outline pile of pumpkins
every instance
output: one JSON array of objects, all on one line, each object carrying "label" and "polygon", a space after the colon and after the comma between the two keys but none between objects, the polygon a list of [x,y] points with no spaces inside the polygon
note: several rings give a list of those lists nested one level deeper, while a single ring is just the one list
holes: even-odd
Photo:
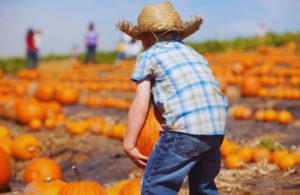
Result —
[{"label": "pile of pumpkins", "polygon": [[260,109],[258,110],[254,113],[250,106],[244,105],[237,105],[233,107],[232,106],[230,113],[235,119],[240,120],[245,120],[254,118],[256,121],[261,122],[277,122],[282,125],[286,125],[292,122],[293,120],[293,115],[287,110],[277,110],[272,108],[266,109]]},{"label": "pile of pumpkins", "polygon": [[107,119],[102,116],[96,116],[98,117],[87,118],[89,119],[76,120],[72,120],[66,121],[64,125],[67,132],[73,135],[81,135],[88,131],[89,132],[94,135],[101,135],[113,138],[122,140],[124,138],[125,134],[126,127],[125,123],[121,121],[119,122],[112,121]]},{"label": "pile of pumpkins", "polygon": [[265,161],[268,163],[273,163],[277,165],[280,169],[285,171],[300,163],[300,155],[296,153],[291,152],[285,149],[279,150],[281,149],[277,149],[272,151],[267,148],[263,147],[244,147],[240,145],[235,142],[225,138],[222,144],[221,149],[221,154],[224,159],[224,163],[227,168],[232,169],[240,169],[244,167],[248,163],[252,162],[257,163],[261,161]]}]

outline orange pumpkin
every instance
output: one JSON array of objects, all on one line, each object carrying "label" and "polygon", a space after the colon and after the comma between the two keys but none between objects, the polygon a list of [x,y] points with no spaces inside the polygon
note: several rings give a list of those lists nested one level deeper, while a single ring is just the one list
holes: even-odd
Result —
[{"label": "orange pumpkin", "polygon": [[28,134],[24,134],[19,136],[13,141],[12,146],[13,155],[18,159],[22,160],[26,160],[31,159],[37,155],[40,151],[40,144],[38,140],[35,136]]},{"label": "orange pumpkin", "polygon": [[271,160],[271,152],[266,148],[255,148],[253,151],[253,160],[256,162],[265,161],[270,162]]},{"label": "orange pumpkin", "polygon": [[139,178],[135,178],[137,179],[134,179],[130,181],[125,185],[124,185],[120,191],[119,195],[127,195],[131,194],[133,195],[137,195],[141,194],[141,188],[140,190],[141,183],[141,179]]},{"label": "orange pumpkin", "polygon": [[65,185],[59,192],[58,195],[80,195],[84,194],[93,195],[107,195],[107,194],[104,188],[99,184],[94,181],[81,181],[81,177],[79,172],[75,166],[73,166],[73,170],[75,171],[78,181],[74,182],[70,182]]},{"label": "orange pumpkin", "polygon": [[30,183],[33,181],[38,180],[42,180],[48,178],[46,177],[50,177],[54,179],[62,179],[62,171],[59,165],[53,160],[49,158],[37,158],[28,164],[28,165],[25,169],[23,176],[23,178],[26,183]]},{"label": "orange pumpkin", "polygon": [[293,155],[288,153],[289,154],[285,154],[282,156],[281,157],[277,163],[277,164],[280,168],[282,170],[287,170],[295,165],[297,162],[294,157]]},{"label": "orange pumpkin", "polygon": [[285,125],[291,122],[293,118],[292,114],[288,111],[287,110],[283,110],[279,112],[278,115],[277,119],[278,121],[281,125]]},{"label": "orange pumpkin", "polygon": [[140,134],[137,141],[137,147],[138,149],[141,153],[142,154],[146,156],[149,156],[155,144],[159,138],[160,128],[161,127],[159,121],[158,123],[157,119],[160,120],[155,114],[154,109],[150,109],[148,113],[148,115],[146,121]]},{"label": "orange pumpkin", "polygon": [[280,160],[283,155],[288,154],[288,151],[286,150],[275,150],[272,154],[271,158],[271,162],[277,164],[279,160]]},{"label": "orange pumpkin", "polygon": [[12,141],[13,143],[12,139],[11,139],[7,137],[0,137],[0,148],[1,146],[10,157],[12,154]]},{"label": "orange pumpkin", "polygon": [[277,120],[277,111],[273,109],[267,109],[265,112],[265,116],[264,120],[268,122],[273,122]]},{"label": "orange pumpkin", "polygon": [[222,156],[225,157],[236,152],[239,147],[239,145],[237,143],[228,141],[229,142],[223,142],[220,149],[221,153]]},{"label": "orange pumpkin", "polygon": [[245,148],[241,148],[237,150],[237,154],[244,162],[248,162],[252,161],[253,155],[253,149],[248,147],[243,147]]},{"label": "orange pumpkin", "polygon": [[9,129],[5,126],[0,124],[0,138],[3,137],[9,137]]},{"label": "orange pumpkin", "polygon": [[261,82],[259,78],[254,76],[246,76],[241,83],[241,91],[243,96],[248,97],[257,96],[259,91],[261,88]]},{"label": "orange pumpkin", "polygon": [[53,99],[55,94],[55,87],[53,85],[45,83],[42,83],[38,85],[36,91],[35,95],[37,99],[41,100],[42,101],[49,101]]},{"label": "orange pumpkin", "polygon": [[56,126],[56,120],[52,118],[47,118],[44,123],[46,129],[54,129]]},{"label": "orange pumpkin", "polygon": [[232,154],[228,155],[225,159],[225,166],[230,169],[239,169],[243,167],[243,162],[242,158],[238,155],[234,154]]},{"label": "orange pumpkin", "polygon": [[74,88],[68,87],[64,87],[63,89],[58,91],[56,97],[57,101],[58,101],[62,104],[67,105],[76,104],[78,102],[79,98],[79,94],[78,90],[77,90]]},{"label": "orange pumpkin", "polygon": [[0,149],[0,182],[0,191],[7,189],[11,178],[12,173],[12,169],[9,156],[8,155],[1,146]]},{"label": "orange pumpkin", "polygon": [[31,120],[29,124],[30,129],[34,131],[37,131],[41,129],[42,127],[42,121],[41,120],[36,118],[36,119]]},{"label": "orange pumpkin", "polygon": [[42,180],[38,180],[34,181],[27,185],[23,192],[23,195],[57,195],[60,190],[66,183],[60,180],[55,180],[49,177],[49,178],[44,179]]},{"label": "orange pumpkin", "polygon": [[17,117],[21,123],[25,124],[29,124],[31,120],[36,119],[36,118],[39,119],[43,120],[45,118],[46,114],[45,110],[42,104],[35,100],[29,100],[25,101],[22,101],[19,105],[17,109]]}]

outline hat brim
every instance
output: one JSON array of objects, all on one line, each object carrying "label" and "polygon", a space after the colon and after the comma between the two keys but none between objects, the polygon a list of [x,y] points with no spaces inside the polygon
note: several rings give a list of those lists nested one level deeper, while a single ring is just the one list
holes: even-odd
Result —
[{"label": "hat brim", "polygon": [[182,22],[180,27],[171,26],[157,27],[155,29],[154,25],[142,26],[135,26],[125,20],[121,21],[117,24],[117,28],[121,31],[125,33],[135,39],[140,40],[141,38],[140,34],[147,32],[158,32],[175,31],[179,32],[179,38],[182,40],[186,38],[194,33],[198,30],[199,30],[203,22],[202,18],[198,16],[194,16],[190,21]]}]

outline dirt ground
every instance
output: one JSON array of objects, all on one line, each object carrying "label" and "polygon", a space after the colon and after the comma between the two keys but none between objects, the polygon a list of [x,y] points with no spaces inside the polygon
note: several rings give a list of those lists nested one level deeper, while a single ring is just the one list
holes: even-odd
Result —
[{"label": "dirt ground", "polygon": [[[59,126],[54,130],[42,130],[38,132],[31,132],[41,140],[42,146],[42,152],[38,155],[41,157],[50,157],[56,160],[62,168],[64,176],[64,180],[69,181],[76,180],[71,168],[72,165],[77,165],[82,174],[83,178],[94,180],[105,186],[109,186],[118,181],[123,179],[137,177],[142,175],[142,170],[136,168],[134,164],[127,158],[122,149],[121,141],[101,136],[97,136],[87,133],[81,136],[73,136],[64,131],[64,126]],[[220,190],[220,194],[300,194],[300,168],[297,167],[289,172],[279,171],[275,165],[265,164],[262,163],[250,165],[243,170],[228,170],[223,167],[217,179],[217,183]],[[228,132],[228,136],[241,143],[256,142],[259,137],[267,136],[289,147],[294,146],[296,147],[300,145],[300,126],[295,122],[288,126],[281,126],[275,123],[258,123],[253,120],[237,121],[229,117],[227,126]],[[74,118],[85,118],[100,115],[109,116],[120,119],[125,119],[126,111],[115,110],[111,109],[86,109],[82,106],[64,108],[69,117]],[[6,193],[1,194],[20,194],[26,185],[22,181],[23,170],[30,161],[22,162],[18,161],[14,163],[14,175],[10,185],[11,189]],[[294,101],[286,101],[276,102],[267,102],[279,109],[287,109],[293,112],[294,118],[299,118],[300,112],[300,102]],[[31,131],[27,128],[8,120],[0,120],[0,122],[8,126],[12,131],[12,136],[15,137],[19,134]],[[235,103],[246,103],[256,109],[262,108],[267,106],[266,102],[256,99],[242,99]],[[186,183],[182,186],[186,188]]]}]

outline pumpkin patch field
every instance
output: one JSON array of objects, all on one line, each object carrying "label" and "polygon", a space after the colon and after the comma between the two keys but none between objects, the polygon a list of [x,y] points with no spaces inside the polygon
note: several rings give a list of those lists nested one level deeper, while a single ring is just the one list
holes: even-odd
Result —
[{"label": "pumpkin patch field", "polygon": [[[1,71],[0,82],[0,194],[15,194],[72,195],[81,194],[136,195],[140,193],[139,188],[143,171],[135,166],[123,151],[122,140],[125,136],[127,111],[133,99],[136,86],[129,79],[135,64],[135,60],[123,60],[120,65],[110,64],[85,65],[73,60],[44,61],[36,70],[21,69],[15,73],[6,74]],[[221,146],[222,166],[216,182],[221,194],[300,194],[300,53],[296,42],[290,42],[280,47],[262,46],[250,51],[231,51],[220,53],[204,53],[213,73],[229,103],[227,126],[228,133]],[[154,111],[150,110],[148,117],[138,141],[137,146],[143,155],[149,155],[153,146],[159,137],[159,124],[156,120]],[[186,180],[179,194],[188,194],[188,185]]]}]

